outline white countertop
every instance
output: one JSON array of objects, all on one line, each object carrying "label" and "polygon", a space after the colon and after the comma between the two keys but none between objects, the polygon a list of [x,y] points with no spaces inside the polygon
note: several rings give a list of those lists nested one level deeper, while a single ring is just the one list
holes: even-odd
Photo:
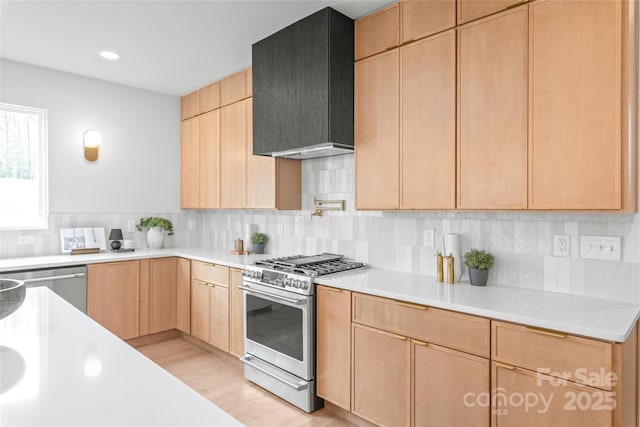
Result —
[{"label": "white countertop", "polygon": [[[315,282],[340,288],[482,316],[611,341],[624,342],[640,316],[640,305],[582,296],[504,286],[475,287],[463,282],[452,285],[437,283],[434,277],[410,273],[372,268],[318,277]],[[156,250],[143,249],[128,253],[106,253],[83,255],[60,255],[5,259],[0,259],[0,272],[32,268],[40,268],[161,257],[176,256],[238,268],[264,258],[273,258],[274,254],[256,255],[233,255],[228,250],[201,247],[197,248],[172,248]]]},{"label": "white countertop", "polygon": [[4,272],[16,270],[67,266],[120,261],[150,258],[156,258],[176,256],[238,268],[242,268],[246,265],[254,263],[257,259],[274,258],[274,254],[248,255],[236,255],[227,250],[206,247],[184,248],[180,247],[154,250],[144,249],[137,249],[133,252],[103,252],[95,254],[75,255],[64,254],[44,256],[0,259],[0,272]]},{"label": "white countertop", "polygon": [[91,425],[128,426],[149,425],[158,426],[175,425],[240,426],[238,421],[69,304],[45,287],[28,289],[25,301],[20,309],[0,322],[0,426]]},{"label": "white countertop", "polygon": [[358,292],[436,307],[486,317],[566,332],[609,341],[624,342],[633,328],[640,314],[640,305],[575,295],[503,286],[488,286],[482,287],[472,286],[467,282],[462,282],[451,285],[444,283],[438,283],[434,277],[416,274],[371,268],[323,276],[316,279],[316,283]]}]

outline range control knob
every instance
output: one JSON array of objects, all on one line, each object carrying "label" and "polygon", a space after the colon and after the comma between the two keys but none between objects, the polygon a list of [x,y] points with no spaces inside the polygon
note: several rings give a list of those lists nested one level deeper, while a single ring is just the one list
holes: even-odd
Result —
[{"label": "range control knob", "polygon": [[303,281],[302,284],[302,288],[306,290],[307,289],[309,288],[309,281]]},{"label": "range control knob", "polygon": [[284,286],[291,286],[291,283],[292,279],[288,277],[286,278],[285,278],[284,282]]}]

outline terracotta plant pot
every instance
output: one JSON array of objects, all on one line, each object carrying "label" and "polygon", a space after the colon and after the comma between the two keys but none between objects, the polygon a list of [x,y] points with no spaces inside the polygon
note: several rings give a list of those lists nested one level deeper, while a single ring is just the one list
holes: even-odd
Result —
[{"label": "terracotta plant pot", "polygon": [[489,270],[482,270],[471,268],[469,268],[469,273],[470,281],[471,285],[478,286],[486,286],[487,281],[489,272]]}]

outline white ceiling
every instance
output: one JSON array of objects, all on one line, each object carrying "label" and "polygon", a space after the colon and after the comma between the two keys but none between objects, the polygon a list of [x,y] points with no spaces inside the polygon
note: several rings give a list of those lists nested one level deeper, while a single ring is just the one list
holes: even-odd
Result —
[{"label": "white ceiling", "polygon": [[[252,44],[288,25],[326,6],[330,6],[354,19],[392,2],[388,0],[361,0],[339,1],[299,0],[224,1],[212,0],[197,1],[137,0],[133,1],[101,0],[32,1],[28,0],[0,0],[0,57],[173,95],[182,95],[250,65]],[[121,59],[114,62],[102,59],[98,53],[104,49],[120,53]]]}]

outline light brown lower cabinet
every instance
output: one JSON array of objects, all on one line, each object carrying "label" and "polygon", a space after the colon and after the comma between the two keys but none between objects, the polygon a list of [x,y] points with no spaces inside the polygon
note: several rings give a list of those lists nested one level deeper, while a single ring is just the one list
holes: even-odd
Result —
[{"label": "light brown lower cabinet", "polygon": [[93,264],[87,266],[87,315],[122,339],[134,338],[139,336],[139,261],[134,261]]},{"label": "light brown lower cabinet", "polygon": [[177,271],[176,284],[177,288],[176,301],[176,314],[177,318],[176,323],[176,328],[181,331],[190,334],[191,330],[190,326],[191,322],[191,279],[190,260],[183,258],[177,258]]},{"label": "light brown lower cabinet", "polygon": [[230,314],[229,319],[230,349],[230,353],[239,357],[244,354],[244,346],[243,342],[244,336],[244,321],[243,298],[243,292],[239,287],[242,283],[242,279],[241,270],[235,269],[231,269],[230,272],[229,296],[230,300],[229,306]]},{"label": "light brown lower cabinet", "polygon": [[176,328],[176,315],[177,291],[176,286],[177,270],[176,257],[166,258],[150,259],[149,262],[149,333],[155,333]]},{"label": "light brown lower cabinet", "polygon": [[210,338],[210,330],[211,326],[210,317],[211,311],[210,288],[207,283],[196,279],[192,279],[191,284],[191,335],[204,341],[209,342]]},{"label": "light brown lower cabinet", "polygon": [[617,405],[615,393],[574,383],[568,380],[563,380],[525,369],[496,362],[492,362],[493,394],[491,398],[493,416],[492,425],[496,427],[515,426],[519,427],[536,426],[581,426],[605,427],[613,425],[612,409]]},{"label": "light brown lower cabinet", "polygon": [[317,378],[317,395],[349,412],[351,408],[351,292],[344,290],[323,286],[316,286],[317,317],[316,350]]},{"label": "light brown lower cabinet", "polygon": [[228,288],[218,284],[209,284],[210,290],[210,310],[211,308],[210,320],[211,324],[210,329],[210,338],[209,343],[225,351],[229,352],[229,292]]},{"label": "light brown lower cabinet", "polygon": [[353,413],[367,420],[382,426],[409,426],[410,422],[411,368],[410,363],[411,341],[406,337],[359,325],[353,323],[352,348],[353,354],[352,377],[352,393]]}]

